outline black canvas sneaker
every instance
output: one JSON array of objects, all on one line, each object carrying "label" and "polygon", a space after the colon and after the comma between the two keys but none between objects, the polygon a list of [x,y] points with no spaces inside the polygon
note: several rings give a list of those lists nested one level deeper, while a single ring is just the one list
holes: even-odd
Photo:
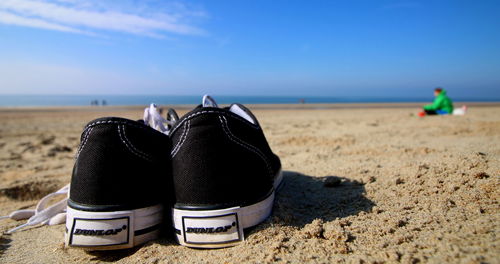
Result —
[{"label": "black canvas sneaker", "polygon": [[175,203],[173,209],[173,222],[177,238],[181,245],[203,248],[215,248],[232,246],[244,239],[243,229],[256,225],[266,219],[270,214],[273,206],[275,191],[281,180],[281,166],[279,158],[272,152],[256,118],[247,108],[240,104],[233,104],[229,107],[221,108],[208,96],[204,96],[202,104],[178,120],[170,132],[173,147],[171,151],[175,194]]},{"label": "black canvas sneaker", "polygon": [[173,191],[171,182],[170,141],[168,136],[150,127],[143,121],[139,122],[121,118],[111,117],[94,120],[85,127],[83,132],[73,171],[67,205],[66,232],[65,241],[67,245],[95,250],[101,250],[129,248],[158,237],[164,221],[164,207],[170,212]]}]

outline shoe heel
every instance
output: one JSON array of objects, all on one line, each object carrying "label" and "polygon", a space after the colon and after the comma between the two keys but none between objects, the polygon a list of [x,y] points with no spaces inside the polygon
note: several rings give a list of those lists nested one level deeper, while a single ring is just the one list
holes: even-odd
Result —
[{"label": "shoe heel", "polygon": [[182,245],[197,248],[220,248],[233,246],[244,240],[243,228],[254,226],[263,221],[271,214],[274,198],[274,192],[265,199],[255,204],[243,207],[236,207],[214,210],[209,210],[195,209],[189,210],[173,208],[173,222],[177,240]]},{"label": "shoe heel", "polygon": [[193,210],[173,209],[173,222],[177,239],[179,244],[190,247],[199,248],[220,248],[232,246],[244,240],[243,228],[240,207],[234,207],[230,208],[213,210]]},{"label": "shoe heel", "polygon": [[264,199],[257,203],[242,207],[235,207],[212,210],[207,210],[203,208],[194,206],[189,206],[189,208],[172,208],[172,221],[177,239],[180,245],[196,248],[220,248],[233,246],[244,240],[244,236],[243,229],[257,225],[269,217],[272,211],[275,195],[275,191],[281,187],[283,176],[282,171],[278,170],[274,184],[274,191]]},{"label": "shoe heel", "polygon": [[72,208],[68,206],[67,212],[65,242],[67,246],[83,248],[87,250],[108,250],[130,248],[156,238],[159,236],[163,218],[163,205],[158,205],[134,210],[102,212],[85,211]]}]

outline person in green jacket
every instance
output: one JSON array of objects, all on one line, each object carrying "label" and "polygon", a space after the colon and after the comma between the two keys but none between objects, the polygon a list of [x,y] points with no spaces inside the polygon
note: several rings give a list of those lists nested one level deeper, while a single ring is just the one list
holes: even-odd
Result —
[{"label": "person in green jacket", "polygon": [[430,115],[439,115],[452,114],[454,109],[452,101],[446,94],[445,90],[441,88],[436,88],[434,91],[435,98],[434,103],[423,106],[423,108],[425,112],[425,114]]}]

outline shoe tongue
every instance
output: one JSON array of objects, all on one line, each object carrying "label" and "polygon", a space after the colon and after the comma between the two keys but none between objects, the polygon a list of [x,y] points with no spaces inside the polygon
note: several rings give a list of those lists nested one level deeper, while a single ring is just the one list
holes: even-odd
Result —
[{"label": "shoe tongue", "polygon": [[[240,104],[234,103],[236,104],[232,104],[229,108],[229,111],[243,118],[249,122],[253,124],[257,124],[257,122],[254,116],[253,115],[247,108]],[[212,97],[208,95],[204,95],[202,101],[202,107],[211,107],[218,108],[218,106],[216,102]]]},{"label": "shoe tongue", "polygon": [[160,110],[156,104],[152,103],[148,108],[145,108],[144,113],[143,119],[144,124],[150,126],[150,127],[163,133],[168,135],[172,126],[173,126],[176,121],[177,120],[172,120],[171,116],[169,116],[171,110],[169,110],[169,115],[166,117],[171,119],[167,120],[161,116],[161,114]]},{"label": "shoe tongue", "polygon": [[253,115],[247,108],[240,104],[233,104],[229,107],[229,111],[234,113],[245,119],[254,125],[258,123]]},{"label": "shoe tongue", "polygon": [[202,107],[211,107],[218,108],[218,106],[216,102],[212,97],[208,95],[204,95],[202,101]]}]

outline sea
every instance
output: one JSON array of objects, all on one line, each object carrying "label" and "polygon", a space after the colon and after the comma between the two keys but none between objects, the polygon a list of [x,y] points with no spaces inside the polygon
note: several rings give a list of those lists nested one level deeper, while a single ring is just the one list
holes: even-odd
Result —
[{"label": "sea", "polygon": [[[128,105],[148,105],[151,103],[155,103],[159,105],[192,105],[201,103],[201,96],[177,95],[0,95],[0,107],[27,107],[72,106],[103,105],[115,106]],[[416,102],[432,102],[433,97],[353,97],[345,96],[341,97],[319,96],[232,96],[223,95],[214,97],[219,104],[229,104],[233,103],[252,104],[291,104],[304,103],[309,104],[332,103],[393,103]],[[454,102],[500,102],[500,98],[472,98],[452,98]]]}]

